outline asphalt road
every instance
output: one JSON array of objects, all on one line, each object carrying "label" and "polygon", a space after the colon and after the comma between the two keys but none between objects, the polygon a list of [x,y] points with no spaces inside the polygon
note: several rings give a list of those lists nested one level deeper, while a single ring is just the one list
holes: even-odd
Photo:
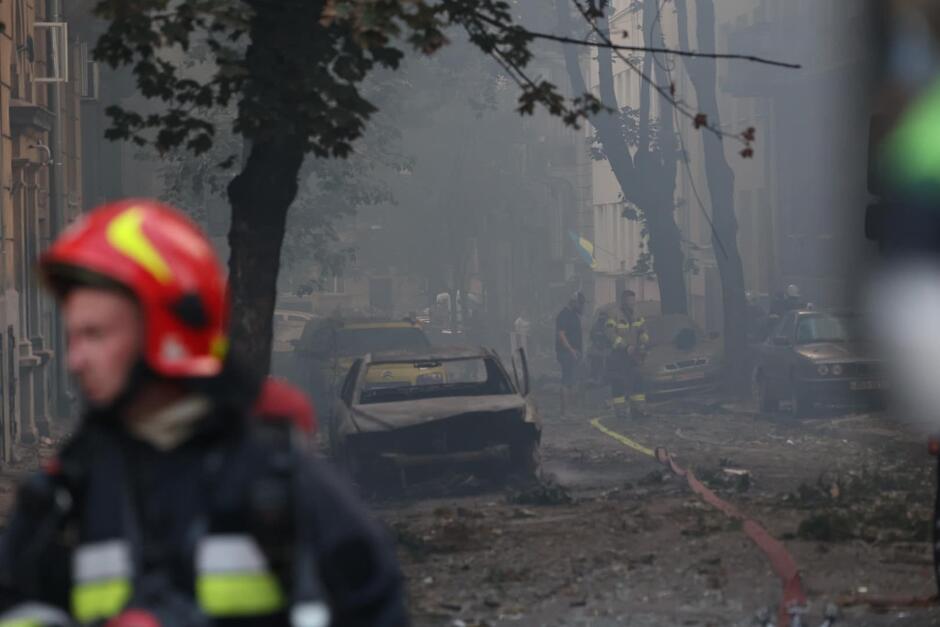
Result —
[{"label": "asphalt road", "polygon": [[828,603],[841,606],[840,625],[940,625],[940,610],[902,607],[878,611],[864,601],[929,595],[934,591],[929,536],[936,461],[927,455],[923,439],[884,414],[841,414],[831,412],[797,421],[781,415],[761,416],[746,404],[732,405],[715,398],[684,399],[652,406],[651,417],[626,421],[613,419],[598,401],[566,419],[555,414],[552,395],[539,399],[544,414],[543,457],[549,488],[530,490],[456,484],[461,495],[426,494],[376,506],[377,512],[396,534],[409,588],[409,600],[416,625],[755,625],[758,613],[775,616],[783,591],[765,556],[742,531],[742,525],[704,502],[685,484],[653,459],[592,426],[591,418],[643,448],[665,447],[718,494],[781,541],[798,564],[809,603],[804,625],[820,625]]},{"label": "asphalt road", "polygon": [[[923,437],[908,430],[888,413],[866,414],[829,413],[795,421],[783,415],[758,415],[749,404],[734,405],[715,398],[689,398],[652,406],[649,418],[625,421],[609,417],[599,397],[568,418],[557,416],[555,395],[542,390],[544,485],[535,487],[477,485],[471,477],[454,477],[402,499],[372,505],[397,539],[415,625],[637,625],[756,625],[759,614],[775,617],[782,589],[765,556],[743,532],[742,526],[692,493],[687,484],[653,459],[592,425],[592,419],[641,448],[665,447],[708,486],[783,543],[798,564],[809,603],[804,625],[821,625],[824,607],[833,602],[841,606],[840,625],[940,625],[940,609],[903,607],[879,610],[863,601],[932,595],[934,588],[929,540],[936,460],[927,455]],[[20,464],[0,476],[0,512],[9,508],[16,479],[38,463],[35,449],[27,450]],[[43,442],[38,457],[51,456],[54,445]]]}]

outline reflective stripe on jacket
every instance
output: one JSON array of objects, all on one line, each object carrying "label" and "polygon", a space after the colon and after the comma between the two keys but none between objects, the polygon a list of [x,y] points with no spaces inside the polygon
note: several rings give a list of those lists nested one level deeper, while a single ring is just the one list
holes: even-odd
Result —
[{"label": "reflective stripe on jacket", "polygon": [[129,546],[126,541],[117,539],[81,545],[74,550],[72,561],[72,577],[71,606],[73,615],[80,623],[88,623],[98,620],[112,617],[123,609],[132,596],[132,582],[133,571]]}]

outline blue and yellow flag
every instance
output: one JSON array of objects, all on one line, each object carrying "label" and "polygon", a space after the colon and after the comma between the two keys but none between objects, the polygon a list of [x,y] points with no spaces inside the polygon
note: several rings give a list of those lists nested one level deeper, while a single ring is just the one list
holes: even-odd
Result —
[{"label": "blue and yellow flag", "polygon": [[594,251],[594,246],[592,242],[575,232],[569,230],[569,235],[582,258],[592,269],[596,269],[596,261]]}]

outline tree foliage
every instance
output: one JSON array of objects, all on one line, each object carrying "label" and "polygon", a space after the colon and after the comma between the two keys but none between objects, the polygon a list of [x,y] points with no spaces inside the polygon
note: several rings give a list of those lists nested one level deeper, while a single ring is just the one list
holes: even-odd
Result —
[{"label": "tree foliage", "polygon": [[[540,106],[570,125],[605,109],[600,100],[585,89],[567,99],[552,82],[530,76],[528,68],[533,58],[533,42],[538,39],[559,40],[554,34],[534,32],[517,23],[510,0],[97,0],[94,12],[107,23],[93,50],[95,58],[113,67],[130,67],[142,95],[163,105],[159,110],[144,113],[114,104],[106,111],[112,122],[106,137],[154,146],[162,154],[181,148],[203,156],[219,143],[220,130],[213,116],[220,110],[232,111],[231,129],[246,145],[240,169],[226,188],[232,211],[229,264],[232,304],[239,314],[233,317],[232,342],[247,363],[256,364],[261,373],[267,370],[275,292],[289,208],[305,188],[297,183],[306,157],[349,157],[378,105],[363,86],[377,70],[398,68],[408,50],[430,55],[446,44],[451,30],[462,30],[472,45],[493,59],[519,88],[516,108],[520,114],[531,114]],[[604,14],[607,0],[571,0],[589,25]],[[206,51],[206,70],[199,78],[188,74],[180,60],[196,51]],[[311,217],[313,233],[328,234],[330,209],[320,205]],[[603,38],[601,47],[635,52],[643,48],[619,46]],[[234,165],[237,155],[228,155],[222,164]],[[598,42],[570,40],[579,45],[594,45]],[[669,98],[668,90],[658,86],[655,90]],[[678,52],[702,57],[701,52]],[[324,202],[314,194],[312,202]]]},{"label": "tree foliage", "polygon": [[[197,153],[209,151],[216,135],[212,109],[238,104],[233,131],[254,140],[271,128],[283,128],[304,141],[304,150],[319,156],[347,156],[376,107],[361,88],[364,79],[378,68],[397,68],[408,48],[431,54],[448,42],[447,29],[463,28],[472,43],[499,62],[521,87],[518,103],[520,113],[532,113],[538,104],[571,123],[601,107],[590,95],[567,102],[553,83],[529,79],[523,71],[532,58],[532,33],[513,23],[511,4],[503,0],[445,0],[438,2],[387,0],[277,0],[100,0],[94,12],[109,23],[95,48],[95,57],[114,67],[132,66],[141,95],[165,102],[163,111],[145,114],[112,105],[107,112],[113,123],[108,138],[130,140],[140,144],[152,143],[162,152],[181,145]],[[294,31],[279,33],[280,47],[249,55],[249,36],[254,21],[275,19],[287,15]],[[203,81],[182,75],[171,53],[187,54],[196,45],[209,48],[216,69]]]}]

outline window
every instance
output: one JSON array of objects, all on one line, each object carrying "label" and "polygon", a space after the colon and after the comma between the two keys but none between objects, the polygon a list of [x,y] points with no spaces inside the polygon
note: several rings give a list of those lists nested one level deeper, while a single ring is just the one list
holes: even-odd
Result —
[{"label": "window", "polygon": [[494,359],[486,357],[468,357],[464,358],[406,362],[379,362],[370,364],[364,378],[364,384],[360,397],[360,403],[364,404],[447,397],[513,394],[513,388],[504,371]]},{"label": "window", "polygon": [[299,343],[303,350],[328,357],[360,356],[370,352],[403,351],[419,351],[428,349],[431,345],[422,330],[413,326],[397,327],[376,327],[346,328],[320,323],[307,323]]},{"label": "window", "polygon": [[321,293],[338,294],[345,293],[345,284],[343,276],[332,274],[325,274],[316,281],[317,291]]},{"label": "window", "polygon": [[837,316],[824,314],[810,315],[800,317],[796,335],[796,344],[804,344],[822,342],[844,342],[850,340],[853,334],[851,330],[853,325],[853,320],[849,317]]},{"label": "window", "polygon": [[37,38],[48,36],[50,41],[49,56],[45,76],[34,77],[33,81],[37,83],[69,82],[69,49],[68,26],[66,22],[35,22],[34,27]]}]

